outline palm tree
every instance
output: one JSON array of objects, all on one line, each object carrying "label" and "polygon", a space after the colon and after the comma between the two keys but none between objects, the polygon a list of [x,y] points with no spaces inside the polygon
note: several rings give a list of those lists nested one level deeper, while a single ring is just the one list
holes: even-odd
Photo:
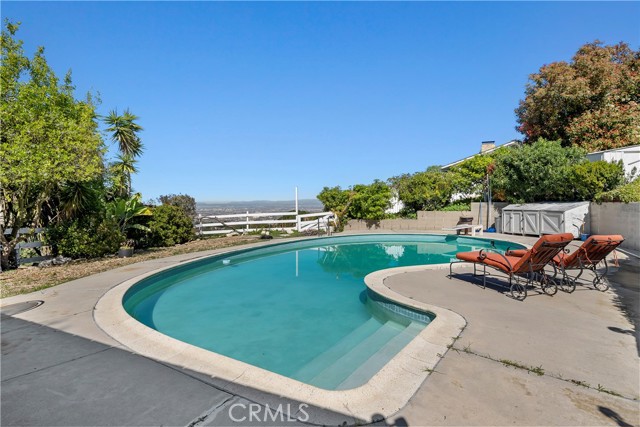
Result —
[{"label": "palm tree", "polygon": [[139,117],[133,114],[127,109],[122,115],[118,115],[117,110],[112,110],[104,119],[105,123],[109,126],[106,131],[111,133],[111,139],[118,144],[119,150],[123,155],[128,155],[134,157],[138,157],[142,154],[143,146],[138,134],[143,128],[135,122]]},{"label": "palm tree", "polygon": [[83,214],[98,210],[100,205],[99,186],[102,184],[93,181],[87,182],[71,182],[63,183],[59,189],[59,200],[60,204],[59,209],[59,214],[62,220],[67,220],[78,217]]},{"label": "palm tree", "polygon": [[117,160],[110,165],[109,169],[116,198],[117,197],[129,197],[132,191],[131,179],[131,175],[139,172],[136,166],[137,160],[130,155],[123,154],[118,155]]},{"label": "palm tree", "polygon": [[127,109],[122,115],[118,115],[117,110],[113,110],[104,118],[104,122],[108,125],[106,131],[111,133],[111,139],[118,144],[120,155],[117,162],[112,165],[117,171],[121,173],[124,180],[120,187],[125,189],[127,198],[131,193],[131,174],[137,172],[135,165],[135,158],[140,156],[143,151],[143,145],[137,133],[144,129],[135,122],[139,117],[133,114]]}]

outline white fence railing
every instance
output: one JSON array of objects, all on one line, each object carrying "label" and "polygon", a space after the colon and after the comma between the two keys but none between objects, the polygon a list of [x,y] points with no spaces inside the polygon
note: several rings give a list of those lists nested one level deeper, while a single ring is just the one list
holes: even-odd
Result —
[{"label": "white fence railing", "polygon": [[[279,230],[288,232],[299,231],[297,232],[316,230],[331,231],[332,223],[335,228],[334,214],[331,212],[326,212],[298,215],[294,212],[248,213],[240,214],[232,214],[199,216],[195,226],[198,234],[202,235],[215,234],[227,234],[231,232],[246,233],[264,230]],[[291,217],[287,219],[280,219],[283,217]]]}]

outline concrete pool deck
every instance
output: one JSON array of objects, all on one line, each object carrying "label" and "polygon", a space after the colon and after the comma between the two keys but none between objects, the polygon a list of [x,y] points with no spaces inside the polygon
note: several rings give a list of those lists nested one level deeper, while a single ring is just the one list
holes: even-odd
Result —
[{"label": "concrete pool deck", "polygon": [[[483,289],[464,273],[450,281],[447,270],[422,269],[383,278],[383,286],[408,298],[452,310],[466,318],[467,327],[403,409],[377,424],[391,425],[640,425],[638,395],[639,371],[634,327],[623,314],[617,291],[600,292],[582,286],[572,294],[559,293],[552,297],[532,292],[523,303],[510,299],[498,288]],[[121,282],[159,268],[230,249],[146,261],[95,275],[34,293],[1,300],[3,308],[23,301],[44,300],[43,306],[17,314],[2,311],[2,425],[294,425],[312,423],[340,424],[357,422],[350,414],[347,400],[343,412],[314,407],[299,407],[302,402],[273,395],[191,369],[139,355],[104,333],[94,322],[94,307],[101,296]],[[266,412],[265,404],[293,414],[293,421]],[[495,238],[531,244],[537,239],[494,234]],[[383,418],[373,412],[365,421]],[[639,282],[636,273],[624,280]],[[521,368],[536,368],[541,375]],[[629,298],[638,297],[637,286]]]}]

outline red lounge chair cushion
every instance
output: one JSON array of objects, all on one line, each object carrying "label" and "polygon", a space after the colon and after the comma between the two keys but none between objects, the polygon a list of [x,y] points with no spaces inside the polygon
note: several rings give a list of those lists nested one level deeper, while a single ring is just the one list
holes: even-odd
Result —
[{"label": "red lounge chair cushion", "polygon": [[482,263],[499,269],[507,273],[519,273],[531,271],[537,271],[543,269],[545,264],[552,261],[547,257],[553,254],[554,249],[545,250],[544,246],[548,243],[564,243],[565,245],[573,239],[572,233],[562,233],[542,236],[534,245],[531,249],[523,251],[522,256],[513,256],[513,251],[504,256],[488,251],[482,251],[483,259],[480,255],[480,251],[456,253],[456,257],[463,261],[477,263]]},{"label": "red lounge chair cushion", "polygon": [[529,250],[525,249],[516,249],[514,250],[508,250],[505,254],[509,256],[520,257],[524,256],[527,252]]},{"label": "red lounge chair cushion", "polygon": [[467,262],[479,263],[483,263],[501,270],[507,273],[511,272],[513,267],[520,261],[520,257],[507,256],[503,257],[502,255],[490,252],[482,252],[486,256],[482,259],[478,250],[473,252],[461,252],[456,254],[457,258]]},{"label": "red lounge chair cushion", "polygon": [[625,239],[620,235],[592,235],[575,251],[570,254],[561,253],[554,257],[554,262],[559,265],[565,268],[580,268],[581,265],[586,265],[597,264],[617,247]]}]

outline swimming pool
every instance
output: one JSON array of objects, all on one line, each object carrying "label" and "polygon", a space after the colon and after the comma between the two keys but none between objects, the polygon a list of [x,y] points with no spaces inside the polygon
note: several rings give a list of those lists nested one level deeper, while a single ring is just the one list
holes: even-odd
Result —
[{"label": "swimming pool", "polygon": [[274,245],[207,258],[161,272],[143,279],[125,293],[123,300],[125,310],[138,321],[164,334],[182,341],[320,388],[335,390],[355,388],[365,383],[432,321],[434,315],[394,303],[367,289],[363,281],[364,276],[376,270],[403,266],[446,263],[458,252],[491,247],[501,251],[514,244],[484,239],[437,235],[368,235],[315,239]]}]

